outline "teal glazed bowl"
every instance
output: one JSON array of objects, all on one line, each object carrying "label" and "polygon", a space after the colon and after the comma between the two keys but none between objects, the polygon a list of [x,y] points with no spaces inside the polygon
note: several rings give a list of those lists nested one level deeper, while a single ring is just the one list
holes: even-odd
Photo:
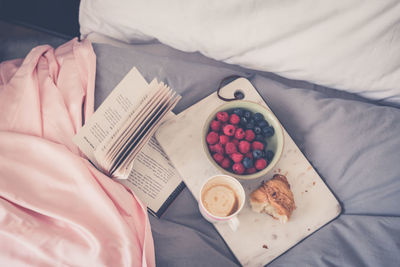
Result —
[{"label": "teal glazed bowl", "polygon": [[[226,103],[220,106],[212,112],[210,114],[204,123],[202,135],[202,140],[203,148],[209,160],[221,173],[233,176],[235,178],[247,180],[256,179],[265,176],[268,172],[272,170],[280,159],[282,154],[284,143],[284,136],[283,129],[279,121],[273,113],[266,107],[251,101],[237,100]],[[210,151],[209,145],[207,142],[207,136],[211,130],[211,122],[215,119],[218,112],[223,111],[230,113],[237,108],[239,108],[250,111],[254,114],[257,113],[261,113],[268,124],[274,128],[274,132],[273,136],[265,138],[267,146],[263,151],[270,150],[274,153],[272,160],[270,159],[265,168],[254,173],[248,174],[245,173],[241,174],[235,173],[232,169],[233,163],[231,159],[231,167],[224,169],[213,157],[214,153]]]}]

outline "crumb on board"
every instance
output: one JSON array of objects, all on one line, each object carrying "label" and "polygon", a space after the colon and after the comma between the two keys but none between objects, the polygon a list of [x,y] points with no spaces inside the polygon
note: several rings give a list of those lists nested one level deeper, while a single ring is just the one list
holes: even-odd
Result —
[{"label": "crumb on board", "polygon": [[265,243],[262,247],[265,249],[268,249],[268,247]]},{"label": "crumb on board", "polygon": [[305,190],[305,192],[308,192],[308,190]]},{"label": "crumb on board", "polygon": [[310,231],[310,228],[308,228],[307,231]]},{"label": "crumb on board", "polygon": [[316,183],[314,180],[312,184],[315,185]]}]

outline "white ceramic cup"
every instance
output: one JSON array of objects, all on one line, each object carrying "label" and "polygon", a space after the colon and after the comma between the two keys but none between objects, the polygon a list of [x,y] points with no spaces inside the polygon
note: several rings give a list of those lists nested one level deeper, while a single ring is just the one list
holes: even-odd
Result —
[{"label": "white ceramic cup", "polygon": [[[237,217],[239,213],[243,208],[245,201],[245,192],[242,185],[234,178],[230,176],[222,174],[220,174],[211,177],[204,182],[200,190],[199,201],[199,208],[202,215],[206,220],[212,223],[227,223],[233,231],[236,231],[240,224],[240,223]],[[217,184],[218,185],[226,185],[232,189],[233,189],[237,198],[238,204],[237,202],[238,207],[236,211],[230,215],[221,217],[222,216],[216,216],[206,209],[203,200],[203,190]]]}]

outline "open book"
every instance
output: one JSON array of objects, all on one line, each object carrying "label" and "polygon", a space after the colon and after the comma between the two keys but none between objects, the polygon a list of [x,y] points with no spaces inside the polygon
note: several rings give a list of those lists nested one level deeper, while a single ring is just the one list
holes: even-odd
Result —
[{"label": "open book", "polygon": [[174,116],[171,111],[181,97],[164,84],[154,79],[149,85],[136,68],[133,68],[114,89],[96,111],[74,137],[73,141],[87,157],[99,170],[130,188],[149,208],[155,215],[160,216],[178,192],[182,189],[183,185],[181,178],[155,139],[151,138],[160,122],[167,116]]}]

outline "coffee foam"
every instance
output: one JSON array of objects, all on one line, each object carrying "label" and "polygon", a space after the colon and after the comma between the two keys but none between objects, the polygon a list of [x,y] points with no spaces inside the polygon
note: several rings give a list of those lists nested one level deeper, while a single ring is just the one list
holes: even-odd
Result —
[{"label": "coffee foam", "polygon": [[220,183],[212,183],[205,186],[202,192],[201,198],[203,204],[207,211],[216,216],[225,217],[231,215],[237,211],[239,206],[238,196],[235,190],[228,185]]}]

